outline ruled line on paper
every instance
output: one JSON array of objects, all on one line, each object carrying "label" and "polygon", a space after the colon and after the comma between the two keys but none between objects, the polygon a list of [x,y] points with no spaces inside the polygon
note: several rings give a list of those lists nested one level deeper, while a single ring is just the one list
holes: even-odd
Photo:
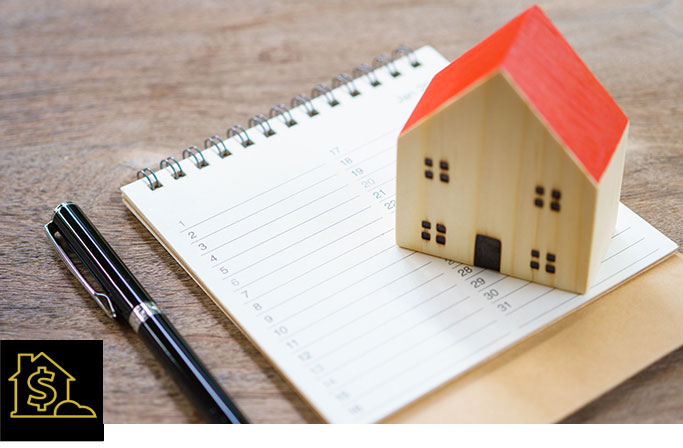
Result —
[{"label": "ruled line on paper", "polygon": [[[303,238],[277,251],[273,252],[266,256],[251,264],[236,271],[227,277],[225,278],[229,278],[250,268],[270,258],[303,242],[327,230],[340,224],[345,221],[354,217],[359,214],[364,212],[370,209],[370,205],[350,215],[348,215],[341,219],[329,225],[322,229],[310,234]],[[287,231],[280,233],[282,234],[292,229],[288,229]],[[237,288],[238,291],[241,288]]]},{"label": "ruled line on paper", "polygon": [[482,292],[498,283],[503,280],[510,277],[504,275],[500,275],[502,276],[497,280],[487,285],[482,289],[479,291]]},{"label": "ruled line on paper", "polygon": [[326,372],[320,375],[320,378],[333,375],[339,370],[345,367],[347,363],[356,361],[363,358],[363,357],[381,347],[392,341],[400,334],[405,334],[430,321],[436,317],[464,302],[470,299],[469,296],[457,302],[448,304],[434,313],[425,318],[398,332],[392,334],[377,344],[347,360],[336,368]]},{"label": "ruled line on paper", "polygon": [[642,237],[642,238],[636,241],[616,252],[608,257],[604,259],[603,259],[601,263],[603,263],[611,259],[625,251],[642,242],[645,238],[646,237]]},{"label": "ruled line on paper", "polygon": [[335,278],[364,263],[378,256],[391,249],[396,247],[392,244],[392,245],[383,250],[368,257],[343,271],[337,273],[331,277],[329,277],[303,291],[289,297],[283,301],[279,302],[268,310],[271,311],[276,308],[284,304],[297,297],[298,297],[330,280]]},{"label": "ruled line on paper", "polygon": [[510,311],[505,314],[508,316],[523,308],[541,298],[556,290],[553,288],[551,288],[546,291],[542,292],[542,293],[521,305],[514,308]]},{"label": "ruled line on paper", "polygon": [[475,272],[470,275],[466,277],[465,276],[465,280],[468,280],[480,274],[486,270],[487,269],[480,269],[479,271]]},{"label": "ruled line on paper", "polygon": [[[402,274],[398,277],[386,283],[372,291],[349,303],[331,313],[321,317],[319,317],[313,322],[298,329],[296,333],[291,333],[292,336],[305,331],[313,326],[318,324],[335,314],[342,309],[368,297],[372,294],[399,280],[400,280],[432,263],[433,262],[428,262],[406,273]],[[278,321],[278,323],[272,325],[273,327],[279,324],[283,323],[296,316],[304,312],[309,312],[311,308],[317,306],[338,295],[340,293],[350,288],[347,287],[320,300],[315,302],[304,309]],[[358,285],[356,283],[350,286]]]},{"label": "ruled line on paper", "polygon": [[[338,312],[347,308],[358,302],[359,302],[390,285],[418,271],[431,264],[431,262],[428,262],[386,283],[380,287],[350,302],[330,313],[318,319],[316,323],[317,324],[333,316]],[[362,315],[358,316],[351,321],[344,324],[325,334],[316,336],[316,343],[335,333],[362,318],[366,315],[389,303],[384,304]],[[400,298],[439,277],[444,274],[440,274],[419,285],[391,300],[388,302],[392,302],[397,299]],[[305,328],[301,330],[302,332]],[[286,321],[288,318],[283,321]]]},{"label": "ruled line on paper", "polygon": [[617,233],[612,236],[611,239],[613,239],[627,231],[630,230],[631,227],[629,226]]},{"label": "ruled line on paper", "polygon": [[347,155],[351,154],[358,150],[366,148],[379,140],[391,135],[398,135],[400,128],[395,128],[371,139],[367,141],[362,144],[348,150],[343,153]]},{"label": "ruled line on paper", "polygon": [[185,227],[179,231],[181,233],[186,232],[189,230],[207,222],[220,215],[236,208],[272,191],[282,187],[287,184],[308,174],[326,165],[326,163],[322,163],[318,165],[303,173],[300,173],[277,185],[237,204],[226,209],[189,226]]},{"label": "ruled line on paper", "polygon": [[396,163],[397,162],[393,161],[392,162],[382,166],[370,172],[366,173],[359,177],[359,179],[364,179],[378,172],[390,167]]},{"label": "ruled line on paper", "polygon": [[631,263],[627,266],[614,273],[598,282],[592,287],[596,287],[613,277],[619,274],[625,270],[629,268],[655,253],[659,250],[659,248],[655,248],[655,249],[643,256]]},{"label": "ruled line on paper", "polygon": [[[342,329],[347,327],[355,323],[359,320],[366,317],[376,311],[389,305],[395,301],[419,289],[425,285],[428,284],[445,274],[440,273],[404,292],[384,303],[362,314],[357,316],[338,327],[322,335],[319,335],[313,343],[308,346],[318,343],[330,336],[337,333]],[[296,351],[301,351],[307,348],[305,345]],[[366,295],[366,297],[372,294],[377,291],[374,291]],[[349,306],[353,304],[354,303],[350,303]],[[416,271],[420,269],[419,267]]]},{"label": "ruled line on paper", "polygon": [[[290,266],[305,258],[326,248],[338,242],[347,237],[356,233],[377,222],[382,219],[381,217],[369,222],[368,222],[357,228],[309,252],[294,260],[290,261],[276,269],[271,271],[244,285],[240,288],[245,288],[266,278],[281,270]],[[262,294],[262,296],[289,283],[341,257],[377,239],[386,234],[386,232],[375,236],[372,238],[358,245],[335,257],[329,259],[325,262],[295,277],[291,278],[286,282],[277,286]]]},{"label": "ruled line on paper", "polygon": [[395,182],[395,177],[392,176],[390,179],[375,186],[373,189],[374,190],[380,187],[385,185],[386,184],[391,182]]},{"label": "ruled line on paper", "polygon": [[373,159],[395,148],[395,145],[391,145],[393,146],[386,147],[374,153],[366,158],[359,161],[353,163],[346,167],[344,167],[348,170],[352,169]]},{"label": "ruled line on paper", "polygon": [[[330,179],[334,178],[337,175],[333,174],[323,179],[296,192],[267,205],[264,207],[237,220],[233,221],[227,225],[219,228],[192,241],[191,244],[193,245],[228,228],[262,212],[276,205],[313,188]],[[310,205],[308,203],[304,206]]]},{"label": "ruled line on paper", "polygon": [[[484,310],[483,306],[431,334],[428,336],[407,347],[403,347],[399,352],[365,370],[349,379],[344,383],[339,385],[334,389],[343,388],[366,376],[370,372],[380,368],[387,363],[392,361],[397,358],[404,355],[411,350],[422,345],[436,336],[445,332],[451,329],[457,325],[477,315]],[[345,367],[361,358],[360,356],[347,361],[344,367]],[[380,347],[382,345],[375,347],[375,349]],[[370,349],[366,354],[372,351]]]},{"label": "ruled line on paper", "polygon": [[[284,283],[272,289],[265,292],[246,303],[248,303],[260,297],[264,296],[273,291],[278,289],[282,286],[287,284],[325,265],[330,262],[336,260],[333,259],[320,265],[316,266],[310,270],[305,272],[299,276],[291,279]],[[392,245],[377,253],[372,255],[359,263],[363,264],[363,262],[380,255],[385,252],[395,247]],[[316,287],[330,279],[342,274],[351,269],[352,269],[358,265],[354,265],[345,270],[338,273],[334,276],[325,280],[322,282],[315,285],[309,289],[309,290]],[[365,244],[378,238],[386,234],[386,232],[367,241]],[[263,314],[273,309],[272,308],[268,310],[264,310],[261,314]],[[286,301],[280,302],[277,306],[284,304]],[[352,251],[363,245],[357,247],[350,250]],[[337,259],[341,257],[341,255],[336,258]],[[346,253],[342,254],[343,256],[349,252]],[[307,292],[308,290],[306,290],[302,292]]]},{"label": "ruled line on paper", "polygon": [[[337,208],[358,198],[358,196],[356,196],[320,213],[313,217],[309,218],[302,222],[298,223],[291,227],[285,230],[242,251],[222,261],[214,267],[219,266],[248,252],[289,232],[298,228],[302,225],[312,221],[336,209]],[[238,271],[231,274],[233,275],[242,271]],[[366,208],[357,213],[359,213],[368,209]],[[316,234],[308,236],[314,236]],[[238,238],[232,241],[240,239]]]},{"label": "ruled line on paper", "polygon": [[[398,263],[416,254],[414,252],[403,256],[393,261],[387,265],[356,281],[352,283],[346,287],[326,297],[324,300],[340,293],[360,283]],[[355,268],[362,263],[362,262],[354,266]],[[374,258],[373,256],[369,258]]]},{"label": "ruled line on paper", "polygon": [[[448,291],[456,287],[457,283],[438,293],[433,295],[401,313],[379,324],[367,331],[347,341],[333,349],[325,353],[314,358],[311,362],[316,362],[335,353],[340,349],[359,339],[363,338],[374,332],[379,330],[383,326],[401,317],[436,298]],[[440,310],[424,319],[419,321],[406,329],[409,330],[428,321],[447,310],[460,304],[470,299],[472,296],[467,296],[455,302],[450,304],[445,308]],[[392,340],[393,336],[386,340]],[[315,342],[309,345],[315,345]]]},{"label": "ruled line on paper", "polygon": [[[281,219],[292,214],[341,190],[348,187],[348,184],[346,184],[307,203],[275,218],[261,225],[251,229],[244,233],[203,253],[201,256],[205,256],[240,239],[245,236],[250,234],[280,220]],[[218,266],[229,260],[223,260],[213,267]],[[327,211],[333,210],[336,206],[328,210]]]},{"label": "ruled line on paper", "polygon": [[581,295],[577,294],[572,294],[568,299],[554,306],[535,316],[531,319],[524,323],[519,326],[519,328],[522,328],[526,326],[532,322],[542,317],[558,308],[575,299]]},{"label": "ruled line on paper", "polygon": [[[382,387],[386,387],[386,385],[390,383],[423,364],[427,361],[444,352],[451,349],[484,330],[497,322],[497,320],[492,320],[485,324],[470,332],[466,335],[449,344],[435,353],[430,353],[428,356],[422,357],[417,361],[410,364],[409,367],[397,372],[391,372],[391,377],[382,383],[381,382]],[[376,384],[357,395],[365,398],[381,390]],[[401,356],[405,355],[405,351],[397,355]]]},{"label": "ruled line on paper", "polygon": [[[450,370],[467,359],[481,352],[492,345],[510,335],[510,331],[484,344],[468,354],[460,358],[454,363],[450,364],[439,372],[439,374],[443,374],[443,372]],[[382,402],[370,409],[366,410],[366,414],[370,413],[376,409],[380,409],[397,400],[401,397],[419,387],[421,383],[414,383],[399,394],[398,395],[394,395],[389,399]]]},{"label": "ruled line on paper", "polygon": [[501,300],[508,297],[526,287],[530,285],[532,283],[530,282],[526,282],[526,283],[515,289],[506,294],[491,302],[493,304],[495,304]]}]

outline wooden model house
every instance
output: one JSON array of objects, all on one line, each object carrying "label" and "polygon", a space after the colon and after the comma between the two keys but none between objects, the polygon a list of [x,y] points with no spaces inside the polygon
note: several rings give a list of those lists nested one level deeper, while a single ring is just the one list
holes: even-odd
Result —
[{"label": "wooden model house", "polygon": [[582,293],[591,286],[615,228],[629,120],[541,10],[534,5],[446,67],[434,77],[400,134],[398,145],[397,202],[397,243],[402,247],[490,269],[543,284]]}]

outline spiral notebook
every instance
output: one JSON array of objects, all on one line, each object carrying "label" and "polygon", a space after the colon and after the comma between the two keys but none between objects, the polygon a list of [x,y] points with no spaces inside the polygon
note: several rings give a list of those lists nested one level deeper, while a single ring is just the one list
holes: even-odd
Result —
[{"label": "spiral notebook", "polygon": [[282,373],[325,420],[332,422],[376,422],[581,306],[672,252],[676,245],[624,206],[620,206],[617,228],[594,287],[585,295],[578,295],[396,247],[394,237],[396,139],[399,132],[433,75],[449,62],[429,46],[413,52],[403,48],[390,57],[379,57],[373,67],[361,65],[352,74],[335,77],[331,88],[321,84],[311,94],[294,97],[290,107],[276,105],[268,116],[256,115],[247,128],[231,127],[225,138],[209,137],[203,150],[193,146],[183,151],[183,159],[166,158],[158,171],[146,169],[139,173],[140,179],[122,188],[124,202],[214,301]]}]

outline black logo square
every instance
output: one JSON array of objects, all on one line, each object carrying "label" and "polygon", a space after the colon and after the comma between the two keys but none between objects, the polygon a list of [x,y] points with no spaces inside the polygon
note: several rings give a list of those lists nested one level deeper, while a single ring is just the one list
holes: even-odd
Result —
[{"label": "black logo square", "polygon": [[7,441],[103,441],[104,433],[102,414],[103,380],[103,346],[101,340],[2,340],[0,346],[0,440]]}]

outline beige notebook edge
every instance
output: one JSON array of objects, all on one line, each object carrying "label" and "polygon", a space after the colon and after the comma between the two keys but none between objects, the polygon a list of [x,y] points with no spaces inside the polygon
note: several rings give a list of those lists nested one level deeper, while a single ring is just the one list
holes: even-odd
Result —
[{"label": "beige notebook edge", "polygon": [[[661,277],[667,281],[665,286],[676,284],[676,275],[683,276],[683,256],[675,252],[636,275],[569,314],[424,396],[381,421],[387,423],[463,423],[530,422],[545,423],[558,421],[683,344],[683,333],[678,330],[683,324],[683,301],[656,292],[662,287],[655,280]],[[197,275],[181,262],[178,256],[155,229],[123,194],[123,203],[269,362],[285,381],[307,402],[306,398],[248,333],[208,291]],[[645,340],[647,326],[656,323],[661,337]],[[637,301],[639,293],[650,294],[654,303]],[[626,341],[644,344],[649,350],[634,350]],[[634,308],[625,316],[621,301],[628,301]],[[671,320],[667,326],[658,321],[662,313]],[[575,343],[570,352],[566,346],[573,341],[579,341],[584,345],[577,348]],[[595,344],[600,335],[605,335],[609,343]],[[622,357],[617,364],[608,365],[612,357]],[[584,378],[584,384],[577,384],[576,378]],[[625,328],[634,330],[625,336]],[[672,310],[660,310],[668,305]],[[581,362],[572,362],[572,356]],[[595,354],[595,347],[602,349]]]},{"label": "beige notebook edge", "polygon": [[669,353],[683,345],[683,300],[667,292],[680,287],[683,276],[683,255],[676,252],[637,274],[607,293],[594,300],[400,410],[382,421],[386,423],[549,423],[559,421]]}]

